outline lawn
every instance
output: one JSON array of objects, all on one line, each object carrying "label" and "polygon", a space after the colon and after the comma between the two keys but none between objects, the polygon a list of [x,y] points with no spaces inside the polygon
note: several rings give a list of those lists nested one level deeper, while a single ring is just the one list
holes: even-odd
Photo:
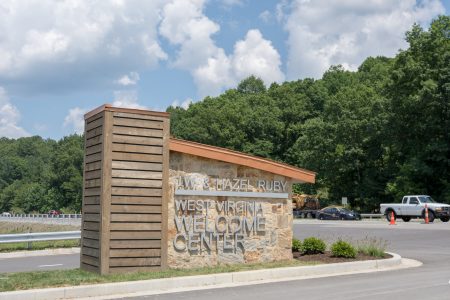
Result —
[{"label": "lawn", "polygon": [[0,292],[30,289],[69,286],[74,286],[92,284],[131,281],[164,278],[184,276],[201,275],[220,273],[245,271],[272,268],[302,266],[319,264],[316,262],[301,262],[297,260],[290,260],[277,262],[252,264],[226,265],[183,270],[173,269],[162,271],[131,273],[104,275],[100,275],[78,269],[16,273],[0,273]]}]

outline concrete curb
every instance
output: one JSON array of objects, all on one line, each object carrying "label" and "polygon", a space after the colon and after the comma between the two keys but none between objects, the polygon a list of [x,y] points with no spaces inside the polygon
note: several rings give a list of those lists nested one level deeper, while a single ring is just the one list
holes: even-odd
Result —
[{"label": "concrete curb", "polygon": [[43,250],[27,251],[20,251],[4,253],[0,253],[0,260],[2,259],[17,258],[26,257],[39,256],[56,255],[75,254],[80,253],[80,248],[76,247],[71,247],[73,248],[65,248],[47,249]]},{"label": "concrete curb", "polygon": [[0,300],[32,299],[36,300],[45,299],[67,299],[97,297],[120,297],[127,294],[158,294],[186,290],[223,287],[263,283],[269,281],[278,281],[342,275],[347,274],[363,273],[380,271],[391,269],[404,268],[401,256],[393,253],[389,253],[394,257],[387,259],[341,263],[310,266],[290,267],[226,273],[181,277],[136,281],[66,287],[6,292],[0,293]]}]

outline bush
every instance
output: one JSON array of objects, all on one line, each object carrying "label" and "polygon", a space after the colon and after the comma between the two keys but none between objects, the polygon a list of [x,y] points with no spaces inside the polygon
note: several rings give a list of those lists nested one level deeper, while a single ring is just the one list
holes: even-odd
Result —
[{"label": "bush", "polygon": [[324,253],[326,249],[326,245],[325,242],[318,238],[312,237],[311,237],[304,239],[304,240],[302,244],[301,249],[302,254],[308,254],[306,255],[315,254]]},{"label": "bush", "polygon": [[366,237],[363,241],[359,242],[358,243],[357,249],[358,253],[360,253],[371,256],[379,258],[384,258],[385,256],[385,250],[387,246],[387,242],[380,239]]},{"label": "bush", "polygon": [[301,250],[302,245],[301,241],[295,238],[293,238],[292,241],[292,251],[295,252],[300,252]]},{"label": "bush", "polygon": [[334,257],[355,258],[357,253],[357,252],[354,246],[347,242],[340,240],[338,240],[338,241],[332,244],[331,249],[332,254]]}]

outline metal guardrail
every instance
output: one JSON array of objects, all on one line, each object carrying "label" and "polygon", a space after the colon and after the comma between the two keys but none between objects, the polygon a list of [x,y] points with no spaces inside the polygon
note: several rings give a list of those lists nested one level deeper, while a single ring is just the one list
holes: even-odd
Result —
[{"label": "metal guardrail", "polygon": [[42,214],[0,214],[0,218],[32,218],[51,219],[81,219],[81,214],[62,214],[58,215]]},{"label": "metal guardrail", "polygon": [[47,232],[33,233],[11,234],[4,234],[0,235],[0,244],[11,243],[26,242],[47,241],[60,240],[81,239],[81,231],[66,231],[64,232]]},{"label": "metal guardrail", "polygon": [[361,217],[364,218],[370,218],[368,219],[377,218],[381,218],[385,216],[382,214],[361,214]]}]

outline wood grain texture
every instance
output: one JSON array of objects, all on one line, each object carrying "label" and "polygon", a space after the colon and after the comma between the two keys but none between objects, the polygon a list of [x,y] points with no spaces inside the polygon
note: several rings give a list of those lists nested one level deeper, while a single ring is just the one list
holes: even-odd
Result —
[{"label": "wood grain texture", "polygon": [[101,274],[107,274],[109,271],[109,255],[110,233],[110,217],[111,195],[111,185],[112,155],[112,151],[113,119],[112,112],[106,111],[104,113],[104,138],[102,154],[102,181],[101,222],[101,237],[100,260],[101,264],[100,266]]},{"label": "wood grain texture", "polygon": [[129,118],[119,117],[115,117],[114,120],[114,125],[133,127],[139,128],[158,129],[163,129],[163,122],[154,120],[152,119],[139,119]]},{"label": "wood grain texture", "polygon": [[113,267],[117,267],[119,266],[123,267],[138,266],[159,266],[161,262],[161,258],[149,258],[145,257],[147,258],[111,258],[110,262],[110,266]]},{"label": "wood grain texture", "polygon": [[[161,223],[111,223],[110,229],[116,231],[130,231],[134,230],[139,231],[146,231],[161,230]],[[134,248],[130,246],[129,248]]]},{"label": "wood grain texture", "polygon": [[92,222],[86,221],[84,222],[83,223],[83,230],[87,230],[98,231],[100,230],[100,223],[98,222]]},{"label": "wood grain texture", "polygon": [[93,239],[95,240],[99,240],[100,234],[98,231],[83,230],[83,232],[82,233],[85,238]]},{"label": "wood grain texture", "polygon": [[83,251],[83,255],[87,255],[89,256],[98,258],[99,256],[100,251],[98,249],[92,248],[84,247]]},{"label": "wood grain texture", "polygon": [[[134,187],[155,188],[161,188],[162,186],[162,181],[160,180],[145,179],[123,178],[112,178],[111,183],[112,186],[117,187]],[[95,182],[92,182],[93,186],[95,186]],[[88,184],[87,181],[86,184]]]},{"label": "wood grain texture", "polygon": [[162,206],[132,205],[111,205],[111,213],[151,213],[155,214],[159,213],[160,214],[162,210]]},{"label": "wood grain texture", "polygon": [[111,249],[127,249],[146,248],[160,248],[161,246],[161,241],[159,240],[111,240],[110,245]]},{"label": "wood grain texture", "polygon": [[[100,213],[100,205],[86,205],[83,210],[83,213]],[[100,220],[99,218],[98,223]]]},{"label": "wood grain texture", "polygon": [[147,137],[138,136],[118,135],[114,135],[113,138],[113,143],[126,143],[130,144],[151,145],[155,145],[153,146],[160,145],[160,147],[163,143],[163,141],[161,138]]},{"label": "wood grain texture", "polygon": [[162,235],[161,244],[162,242],[161,250],[161,265],[162,269],[166,269],[168,266],[168,213],[169,191],[169,167],[170,163],[169,158],[170,150],[169,152],[170,129],[170,119],[168,118],[164,120],[163,135],[163,173],[162,200],[162,221],[161,225]]},{"label": "wood grain texture", "polygon": [[84,263],[95,266],[99,266],[99,259],[96,257],[89,256],[85,255],[82,255],[81,258],[81,262]]},{"label": "wood grain texture", "polygon": [[161,235],[162,235],[160,231],[112,231],[111,234],[111,240],[132,240],[147,239],[145,240],[152,239],[161,239]]},{"label": "wood grain texture", "polygon": [[82,245],[90,248],[94,248],[99,249],[100,244],[98,240],[88,239],[89,238],[84,238],[83,243]]},{"label": "wood grain texture", "polygon": [[93,171],[86,171],[85,175],[85,179],[100,179],[101,177],[101,172],[100,170],[97,170]]},{"label": "wood grain texture", "polygon": [[103,117],[100,117],[90,122],[87,122],[86,127],[85,125],[85,130],[87,131],[91,131],[91,130],[101,126],[103,125]]},{"label": "wood grain texture", "polygon": [[136,205],[161,205],[162,201],[162,197],[142,197],[122,196],[112,196],[112,204]]},{"label": "wood grain texture", "polygon": [[112,155],[112,159],[115,160],[128,161],[141,162],[145,162],[162,163],[162,155],[152,154],[129,153],[125,152],[113,152]]},{"label": "wood grain texture", "polygon": [[123,196],[162,196],[162,192],[161,189],[157,189],[139,188],[140,189],[135,188],[117,187],[113,187],[111,191],[112,195]]},{"label": "wood grain texture", "polygon": [[158,146],[142,145],[122,144],[114,143],[112,147],[112,150],[118,152],[142,153],[145,154],[162,154],[162,147]]},{"label": "wood grain texture", "polygon": [[94,137],[102,135],[103,131],[103,127],[100,127],[93,129],[89,131],[88,132],[87,130],[85,134],[87,139],[90,139]]},{"label": "wood grain texture", "polygon": [[111,222],[161,222],[161,214],[111,214]]},{"label": "wood grain texture", "polygon": [[112,177],[115,178],[120,178],[141,179],[157,179],[161,180],[162,178],[162,172],[145,171],[137,170],[123,170],[113,169],[112,172]]},{"label": "wood grain texture", "polygon": [[[84,205],[99,205],[100,203],[100,196],[88,196],[84,197]],[[81,210],[84,211],[84,209]]]},{"label": "wood grain texture", "polygon": [[135,119],[142,120],[148,120],[159,121],[163,121],[168,119],[168,116],[163,116],[149,115],[133,113],[116,112],[112,112],[114,117],[123,118]]},{"label": "wood grain texture", "polygon": [[87,163],[85,165],[85,169],[86,173],[88,171],[101,170],[101,162],[97,161],[99,162]]},{"label": "wood grain texture", "polygon": [[111,249],[110,252],[110,257],[121,257],[125,258],[130,257],[160,257],[161,253],[161,249]]},{"label": "wood grain texture", "polygon": [[162,171],[162,164],[160,163],[139,162],[122,161],[113,161],[112,164],[112,168],[115,169],[129,170],[150,171]]},{"label": "wood grain texture", "polygon": [[85,143],[86,147],[88,147],[96,145],[101,144],[103,140],[103,138],[100,134],[99,136],[96,136],[89,139],[86,139]]},{"label": "wood grain texture", "polygon": [[93,266],[86,264],[81,261],[81,256],[80,258],[80,268],[83,270],[91,272],[97,273],[99,272],[99,268],[97,266]]},{"label": "wood grain texture", "polygon": [[113,126],[113,132],[114,134],[123,135],[138,136],[147,137],[157,137],[162,138],[163,134],[162,130],[152,129],[141,128],[129,127],[117,126]]}]

